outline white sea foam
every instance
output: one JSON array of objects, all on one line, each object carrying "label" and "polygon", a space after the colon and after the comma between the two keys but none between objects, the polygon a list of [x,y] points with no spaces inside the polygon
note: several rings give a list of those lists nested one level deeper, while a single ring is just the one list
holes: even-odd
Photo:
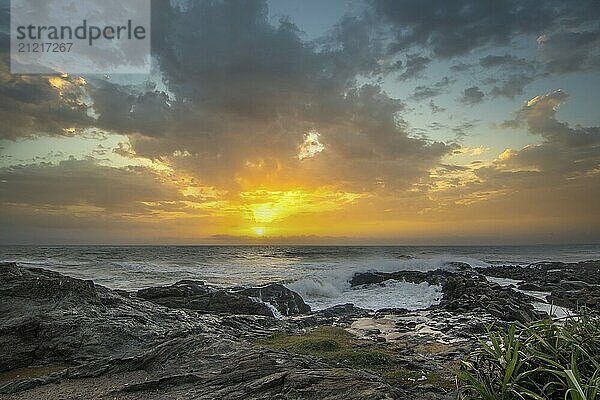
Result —
[{"label": "white sea foam", "polygon": [[316,310],[323,309],[339,304],[352,303],[358,307],[377,310],[383,308],[405,308],[411,310],[421,309],[439,303],[442,295],[441,286],[424,283],[417,284],[391,280],[378,284],[351,288],[348,281],[337,281],[338,285],[315,278],[306,278],[287,285],[291,289],[297,292],[302,296],[306,303]]}]

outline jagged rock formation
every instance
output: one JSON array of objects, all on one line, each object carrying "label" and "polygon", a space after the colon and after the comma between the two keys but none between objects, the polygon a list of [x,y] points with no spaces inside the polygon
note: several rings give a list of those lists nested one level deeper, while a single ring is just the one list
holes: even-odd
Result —
[{"label": "jagged rock formation", "polygon": [[387,280],[401,280],[417,284],[425,282],[431,285],[441,285],[443,296],[440,306],[445,309],[456,312],[475,311],[484,311],[502,320],[526,322],[542,318],[547,314],[537,312],[531,303],[534,299],[509,287],[503,287],[495,283],[487,281],[485,277],[474,271],[462,267],[463,272],[452,272],[440,269],[426,272],[410,271],[400,271],[391,273],[373,272],[361,273],[354,275],[350,282],[351,286],[379,284]]},{"label": "jagged rock formation", "polygon": [[524,267],[516,266],[499,266],[487,268],[477,268],[478,272],[490,276],[519,280],[518,288],[522,290],[530,290],[551,293],[546,298],[547,302],[573,309],[583,305],[596,310],[600,310],[600,261],[584,261],[578,263],[544,262],[534,263]]},{"label": "jagged rock formation", "polygon": [[[175,398],[214,399],[240,399],[290,398],[299,399],[397,399],[395,390],[377,376],[370,373],[332,366],[316,359],[259,347],[241,339],[249,336],[296,329],[286,322],[263,316],[209,315],[192,310],[168,308],[145,300],[127,297],[89,281],[80,280],[42,269],[20,267],[14,264],[1,264],[0,269],[0,372],[22,367],[21,378],[0,384],[0,397],[8,399],[122,399],[141,400]],[[201,292],[200,285],[187,283],[171,288],[171,295]],[[147,291],[146,295],[165,293],[161,290]]]},{"label": "jagged rock formation", "polygon": [[311,312],[310,308],[299,295],[280,284],[273,283],[265,286],[249,288],[234,288],[230,289],[216,288],[205,285],[203,281],[183,280],[172,285],[159,287],[154,287],[138,290],[137,297],[171,308],[195,310],[206,314],[230,313],[252,315],[260,315],[274,317],[274,312],[286,316]]}]

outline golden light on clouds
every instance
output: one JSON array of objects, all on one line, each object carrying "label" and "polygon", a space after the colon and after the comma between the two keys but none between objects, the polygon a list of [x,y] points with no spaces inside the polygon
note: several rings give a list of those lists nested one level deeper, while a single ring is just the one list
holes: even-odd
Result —
[{"label": "golden light on clouds", "polygon": [[243,192],[240,195],[242,207],[248,210],[248,219],[257,223],[269,223],[299,214],[316,213],[338,209],[366,195],[356,193],[332,191],[325,189],[319,189],[315,191],[309,191],[301,189],[289,191],[269,191],[260,189],[255,191]]},{"label": "golden light on clouds", "polygon": [[60,90],[62,88],[69,82],[67,81],[61,77],[57,76],[53,76],[49,78],[48,81],[52,87],[53,87]]},{"label": "golden light on clouds", "polygon": [[503,161],[505,161],[509,159],[515,155],[516,153],[515,151],[509,148],[507,148],[499,155],[499,159]]},{"label": "golden light on clouds", "polygon": [[320,135],[317,131],[313,129],[305,134],[304,142],[300,145],[298,157],[301,160],[314,157],[325,149],[325,147],[320,141]]},{"label": "golden light on clouds", "polygon": [[52,76],[48,78],[48,83],[59,92],[60,95],[62,95],[63,91],[71,88],[80,86],[84,86],[88,83],[84,78],[80,77],[70,77],[64,74],[59,76]]}]

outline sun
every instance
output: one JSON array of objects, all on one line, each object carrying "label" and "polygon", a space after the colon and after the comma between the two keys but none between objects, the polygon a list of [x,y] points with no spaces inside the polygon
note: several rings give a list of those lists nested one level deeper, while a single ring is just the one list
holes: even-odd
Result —
[{"label": "sun", "polygon": [[265,232],[265,231],[264,227],[256,227],[255,226],[254,231],[257,236],[263,236]]}]

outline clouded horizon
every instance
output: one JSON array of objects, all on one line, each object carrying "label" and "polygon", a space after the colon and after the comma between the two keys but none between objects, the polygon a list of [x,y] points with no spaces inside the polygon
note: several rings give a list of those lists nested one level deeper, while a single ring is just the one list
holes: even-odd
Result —
[{"label": "clouded horizon", "polygon": [[178,243],[185,244],[260,243],[366,244],[599,243],[600,229],[600,1],[437,0],[229,1],[152,1],[152,75],[89,76],[10,75],[8,1],[0,0],[0,242],[5,243]]}]

